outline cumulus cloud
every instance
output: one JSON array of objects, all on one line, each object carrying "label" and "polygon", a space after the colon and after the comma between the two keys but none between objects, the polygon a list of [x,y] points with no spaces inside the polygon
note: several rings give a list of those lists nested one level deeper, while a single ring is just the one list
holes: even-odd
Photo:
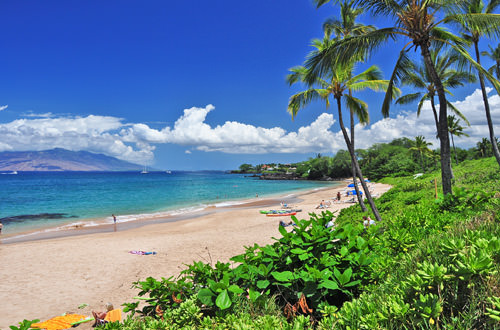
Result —
[{"label": "cumulus cloud", "polygon": [[189,150],[185,150],[185,154],[190,154],[193,153]]},{"label": "cumulus cloud", "polygon": [[[173,125],[155,129],[144,123],[125,123],[122,118],[103,116],[72,117],[47,114],[17,120],[0,125],[0,151],[25,150],[44,150],[58,147],[76,151],[83,150],[109,155],[121,159],[141,164],[151,164],[157,144],[175,144],[188,147],[185,153],[189,154],[193,150],[242,154],[335,152],[341,149],[346,149],[342,134],[339,130],[331,131],[335,121],[333,114],[322,113],[317,119],[295,131],[288,132],[280,127],[265,128],[233,121],[229,121],[213,126],[206,123],[207,116],[216,109],[212,104],[205,107],[193,107],[185,110]],[[356,125],[356,148],[366,148],[375,143],[389,142],[403,136],[412,138],[421,134],[438,148],[435,125],[429,103],[425,104],[419,118],[414,111],[403,111],[394,117],[381,120],[366,126]],[[476,90],[464,99],[453,103],[471,121],[471,126],[465,129],[471,138],[463,138],[454,140],[458,146],[469,147],[488,135],[487,128],[480,90]],[[497,94],[489,97],[493,121],[497,124],[495,130],[500,132],[500,99]]]},{"label": "cumulus cloud", "polygon": [[8,108],[8,105],[3,105],[5,106],[0,106],[0,111],[2,111]]}]

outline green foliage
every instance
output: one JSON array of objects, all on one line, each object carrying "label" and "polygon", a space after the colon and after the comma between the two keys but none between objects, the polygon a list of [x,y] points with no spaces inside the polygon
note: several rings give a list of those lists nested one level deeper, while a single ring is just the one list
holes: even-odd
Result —
[{"label": "green foliage", "polygon": [[26,319],[21,322],[19,322],[19,326],[10,326],[9,328],[12,330],[26,330],[30,329],[32,324],[34,323],[38,323],[40,321],[39,319],[31,320],[26,320]]}]

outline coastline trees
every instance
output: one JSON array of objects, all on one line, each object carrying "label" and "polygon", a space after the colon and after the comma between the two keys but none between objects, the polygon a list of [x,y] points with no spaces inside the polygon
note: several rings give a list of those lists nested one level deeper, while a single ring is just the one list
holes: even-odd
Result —
[{"label": "coastline trees", "polygon": [[[444,195],[452,193],[452,177],[450,144],[447,126],[447,103],[445,93],[445,89],[433,63],[430,52],[431,44],[445,44],[453,48],[459,53],[470,63],[490,79],[497,90],[500,90],[500,84],[488,72],[472,59],[465,49],[466,41],[440,26],[452,20],[465,23],[478,28],[485,29],[489,26],[495,25],[500,26],[500,15],[465,15],[456,12],[457,4],[463,1],[421,0],[359,0],[355,3],[376,15],[382,15],[390,18],[394,24],[388,27],[375,30],[362,35],[349,37],[329,46],[308,59],[306,66],[311,73],[307,79],[311,83],[316,76],[320,76],[335,63],[348,63],[352,57],[358,58],[366,57],[379,47],[390,39],[395,40],[401,35],[409,39],[401,51],[393,72],[382,108],[384,115],[388,116],[390,103],[393,97],[393,85],[399,81],[402,70],[407,63],[406,52],[413,48],[419,49],[429,75],[434,83],[439,101],[438,132],[440,140],[442,186]],[[318,1],[318,7],[329,1],[327,0]],[[445,13],[445,18],[440,20],[438,15]]]},{"label": "coastline trees", "polygon": [[[382,220],[372,198],[362,174],[351,140],[343,123],[342,106],[342,98],[349,109],[353,111],[362,123],[368,122],[368,105],[361,100],[354,97],[349,91],[360,91],[366,89],[370,89],[376,91],[385,90],[388,86],[388,81],[380,79],[382,75],[377,66],[372,66],[358,75],[353,76],[354,61],[346,65],[341,65],[338,63],[334,65],[322,76],[316,76],[315,80],[310,84],[306,84],[309,88],[305,91],[292,95],[289,100],[288,111],[293,118],[297,115],[298,111],[306,106],[313,101],[318,100],[323,100],[328,108],[330,104],[329,98],[332,96],[337,105],[338,117],[339,122],[351,159],[359,176],[366,197],[374,215],[377,220]],[[304,82],[305,77],[309,74],[309,70],[301,66],[290,69],[294,73],[287,77],[290,84],[298,82]],[[335,41],[323,40],[323,43],[327,45]]]},{"label": "coastline trees", "polygon": [[431,145],[431,143],[426,141],[424,137],[420,135],[415,137],[414,145],[408,149],[411,151],[415,151],[418,153],[420,160],[420,164],[423,172],[425,172],[424,161],[424,154],[428,154],[432,151],[427,147]]}]

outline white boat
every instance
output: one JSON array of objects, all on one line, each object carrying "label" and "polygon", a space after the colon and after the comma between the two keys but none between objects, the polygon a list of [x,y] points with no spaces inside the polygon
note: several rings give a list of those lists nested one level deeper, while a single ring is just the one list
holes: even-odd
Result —
[{"label": "white boat", "polygon": [[18,172],[14,170],[15,171],[8,172],[4,172],[0,174],[9,175],[17,175],[18,173]]},{"label": "white boat", "polygon": [[169,170],[166,170],[167,175],[168,174],[169,174],[173,173]]},{"label": "white boat", "polygon": [[148,174],[149,172],[148,173],[147,168],[145,165],[144,168],[141,172],[141,174]]}]

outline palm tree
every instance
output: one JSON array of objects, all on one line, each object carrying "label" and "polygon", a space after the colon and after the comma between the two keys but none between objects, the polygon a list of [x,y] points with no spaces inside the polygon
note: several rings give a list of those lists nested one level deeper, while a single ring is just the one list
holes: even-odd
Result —
[{"label": "palm tree", "polygon": [[423,160],[424,154],[430,154],[431,150],[427,147],[433,144],[432,143],[425,141],[425,137],[419,135],[415,137],[414,146],[408,149],[411,151],[415,151],[419,154],[420,162],[422,169],[423,172],[425,172],[425,169]]},{"label": "palm tree", "polygon": [[[333,34],[333,39],[337,41],[352,36],[358,36],[371,31],[375,30],[375,27],[371,25],[366,25],[356,22],[357,17],[365,11],[361,8],[355,8],[354,4],[354,0],[346,1],[341,3],[340,14],[340,19],[334,18],[327,19],[323,25],[324,37],[326,39],[331,39]],[[353,162],[351,165],[354,188],[355,188],[358,201],[363,212],[366,212],[366,207],[364,204],[363,198],[359,192],[359,188],[356,181],[358,175]],[[350,110],[350,126],[351,142],[354,150],[355,148],[355,130],[354,111]],[[325,0],[324,4],[330,0]]]},{"label": "palm tree", "polygon": [[[500,25],[483,26],[479,26],[468,21],[458,20],[458,22],[464,32],[466,39],[473,43],[476,57],[476,62],[480,64],[479,40],[481,36],[487,36],[500,35]],[[459,6],[463,13],[467,15],[500,15],[492,14],[500,5],[500,1],[494,0],[489,1],[486,6],[483,0],[467,0],[465,1],[459,2]],[[481,71],[478,71],[479,80],[481,88],[485,110],[488,125],[491,144],[493,153],[500,167],[500,152],[496,143],[494,143],[495,139],[494,129],[491,117],[490,108],[483,75]]]},{"label": "palm tree", "polygon": [[[450,144],[447,128],[447,103],[445,93],[445,89],[433,63],[430,52],[431,43],[448,45],[457,51],[470,63],[490,79],[496,89],[500,92],[500,84],[488,72],[472,59],[465,49],[466,42],[440,26],[452,19],[470,23],[485,29],[489,26],[500,26],[500,16],[490,15],[463,15],[451,11],[459,0],[452,1],[434,0],[356,0],[357,4],[375,14],[390,16],[394,21],[394,26],[378,29],[359,36],[352,36],[324,49],[308,59],[305,66],[311,71],[307,79],[310,83],[318,76],[329,69],[334,63],[347,63],[353,59],[359,60],[365,58],[389,39],[396,40],[400,35],[409,39],[401,51],[392,74],[382,108],[383,115],[388,116],[389,107],[393,97],[393,85],[399,81],[401,71],[408,63],[407,51],[413,48],[419,48],[427,71],[431,79],[434,83],[440,106],[438,122],[438,133],[440,140],[442,185],[444,194],[452,194],[452,178]],[[446,18],[439,21],[437,16],[442,10],[446,10]],[[316,4],[320,6],[328,1],[318,0]]]},{"label": "palm tree", "polygon": [[456,163],[458,166],[458,159],[454,142],[453,136],[458,136],[456,137],[465,136],[469,136],[468,134],[463,132],[464,128],[459,123],[460,119],[459,119],[452,115],[449,115],[447,119],[448,126],[448,130],[451,137],[453,149],[454,151]]},{"label": "palm tree", "polygon": [[[374,215],[377,220],[381,220],[380,215],[374,203],[363,176],[352,144],[343,122],[342,109],[342,98],[349,109],[355,112],[361,123],[366,123],[368,120],[368,105],[361,100],[354,97],[349,91],[360,91],[366,89],[370,89],[376,91],[385,90],[388,85],[388,81],[381,79],[382,74],[376,66],[372,66],[360,74],[353,76],[352,74],[354,63],[348,65],[339,65],[333,66],[324,79],[318,76],[313,84],[309,85],[309,89],[291,96],[288,105],[288,110],[291,114],[293,119],[297,115],[298,111],[313,101],[318,100],[324,100],[328,108],[330,104],[330,97],[332,95],[337,104],[338,117],[339,122],[351,159],[359,176],[366,197]],[[299,81],[303,82],[309,71],[303,67],[297,67],[292,69],[293,74],[289,75],[289,82],[292,84]],[[313,87],[315,84],[318,88]]]},{"label": "palm tree", "polygon": [[[419,99],[417,112],[417,116],[420,116],[422,107],[425,101],[430,101],[434,117],[437,133],[439,130],[439,125],[438,114],[435,105],[435,101],[436,89],[428,71],[424,65],[416,65],[412,64],[403,71],[401,81],[403,85],[408,85],[418,89],[424,90],[426,92],[418,92],[405,95],[396,100],[395,104],[407,104]],[[453,67],[460,59],[460,55],[455,52],[448,51],[440,57],[441,47],[437,47],[431,50],[431,58],[437,73],[441,80],[446,93],[451,94],[448,88],[455,88],[463,85],[467,82],[476,82],[475,76],[467,72],[454,69]],[[447,101],[447,106],[456,114],[469,125],[470,124],[463,114],[452,104]]]},{"label": "palm tree", "polygon": [[489,58],[495,62],[496,63],[487,70],[491,73],[495,72],[496,73],[496,77],[500,79],[500,43],[494,50],[489,44],[488,46],[490,50],[490,52],[486,51],[481,52],[481,55],[489,57]]}]

